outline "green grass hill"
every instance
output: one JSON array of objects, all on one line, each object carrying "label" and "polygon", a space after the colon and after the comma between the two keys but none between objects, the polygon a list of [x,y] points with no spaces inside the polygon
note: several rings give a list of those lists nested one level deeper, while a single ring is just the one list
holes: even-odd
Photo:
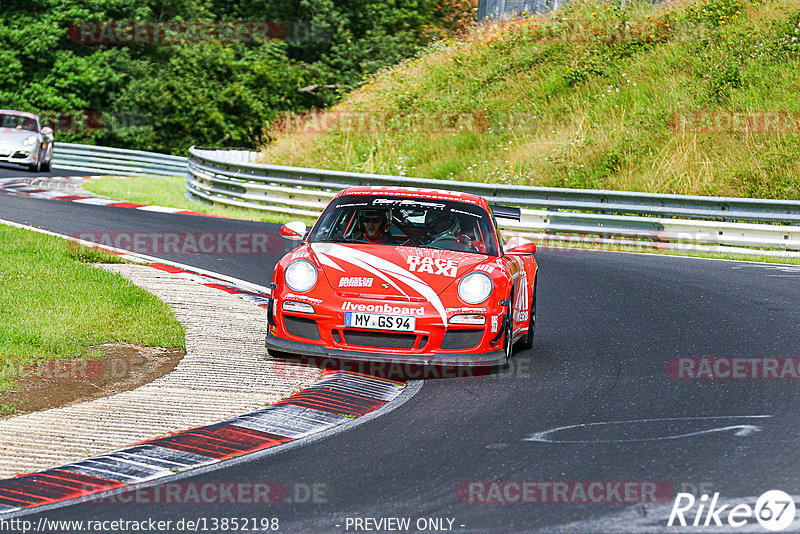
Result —
[{"label": "green grass hill", "polygon": [[517,20],[476,25],[456,39],[437,42],[401,64],[383,70],[332,109],[304,116],[288,116],[272,128],[272,142],[262,148],[265,163],[454,180],[564,187],[616,189],[668,193],[800,199],[800,0],[680,0],[652,7],[648,3],[576,0],[557,12]]}]

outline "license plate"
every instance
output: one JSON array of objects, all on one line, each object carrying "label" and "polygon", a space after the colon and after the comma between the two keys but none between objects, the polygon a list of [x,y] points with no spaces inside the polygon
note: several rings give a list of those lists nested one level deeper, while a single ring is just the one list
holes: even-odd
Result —
[{"label": "license plate", "polygon": [[409,316],[401,316],[363,313],[353,312],[345,312],[345,326],[349,327],[358,328],[378,329],[400,331],[415,331],[415,317]]}]

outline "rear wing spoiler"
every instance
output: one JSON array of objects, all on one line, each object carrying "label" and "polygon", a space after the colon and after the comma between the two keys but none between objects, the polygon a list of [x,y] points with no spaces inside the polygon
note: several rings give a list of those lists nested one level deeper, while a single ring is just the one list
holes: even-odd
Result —
[{"label": "rear wing spoiler", "polygon": [[512,219],[519,221],[521,218],[521,209],[518,207],[514,207],[498,205],[492,205],[490,206],[495,217],[501,218]]}]

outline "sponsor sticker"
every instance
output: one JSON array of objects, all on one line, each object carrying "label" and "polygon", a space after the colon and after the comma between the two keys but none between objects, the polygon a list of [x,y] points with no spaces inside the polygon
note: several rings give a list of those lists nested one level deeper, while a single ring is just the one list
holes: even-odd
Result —
[{"label": "sponsor sticker", "polygon": [[456,277],[458,265],[457,261],[450,259],[423,257],[412,255],[407,257],[408,266],[410,272],[427,273],[454,278]]},{"label": "sponsor sticker", "polygon": [[446,312],[449,316],[449,314],[485,314],[488,310],[485,308],[459,307],[461,308],[446,308]]},{"label": "sponsor sticker", "polygon": [[339,287],[358,287],[356,288],[372,287],[375,278],[361,277],[341,277],[339,280]]},{"label": "sponsor sticker", "polygon": [[393,306],[390,304],[357,304],[346,301],[342,305],[342,310],[346,311],[350,311],[391,314],[411,316],[409,315],[420,316],[424,315],[424,307],[405,307]]},{"label": "sponsor sticker", "polygon": [[284,300],[292,300],[300,302],[315,304],[321,304],[323,301],[320,299],[306,296],[302,295],[296,295],[291,293],[287,293],[284,297]]}]

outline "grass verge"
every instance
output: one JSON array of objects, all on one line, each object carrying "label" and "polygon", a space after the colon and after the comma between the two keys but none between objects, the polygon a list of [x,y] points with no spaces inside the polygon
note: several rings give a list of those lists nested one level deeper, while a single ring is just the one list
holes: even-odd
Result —
[{"label": "grass verge", "polygon": [[[9,389],[17,379],[50,361],[98,358],[103,353],[95,347],[105,343],[126,342],[141,345],[184,349],[184,329],[168,306],[157,298],[118,275],[95,268],[86,262],[120,262],[119,258],[111,254],[77,246],[61,239],[0,225],[0,392]],[[12,407],[0,405],[0,412],[8,411]]]}]

